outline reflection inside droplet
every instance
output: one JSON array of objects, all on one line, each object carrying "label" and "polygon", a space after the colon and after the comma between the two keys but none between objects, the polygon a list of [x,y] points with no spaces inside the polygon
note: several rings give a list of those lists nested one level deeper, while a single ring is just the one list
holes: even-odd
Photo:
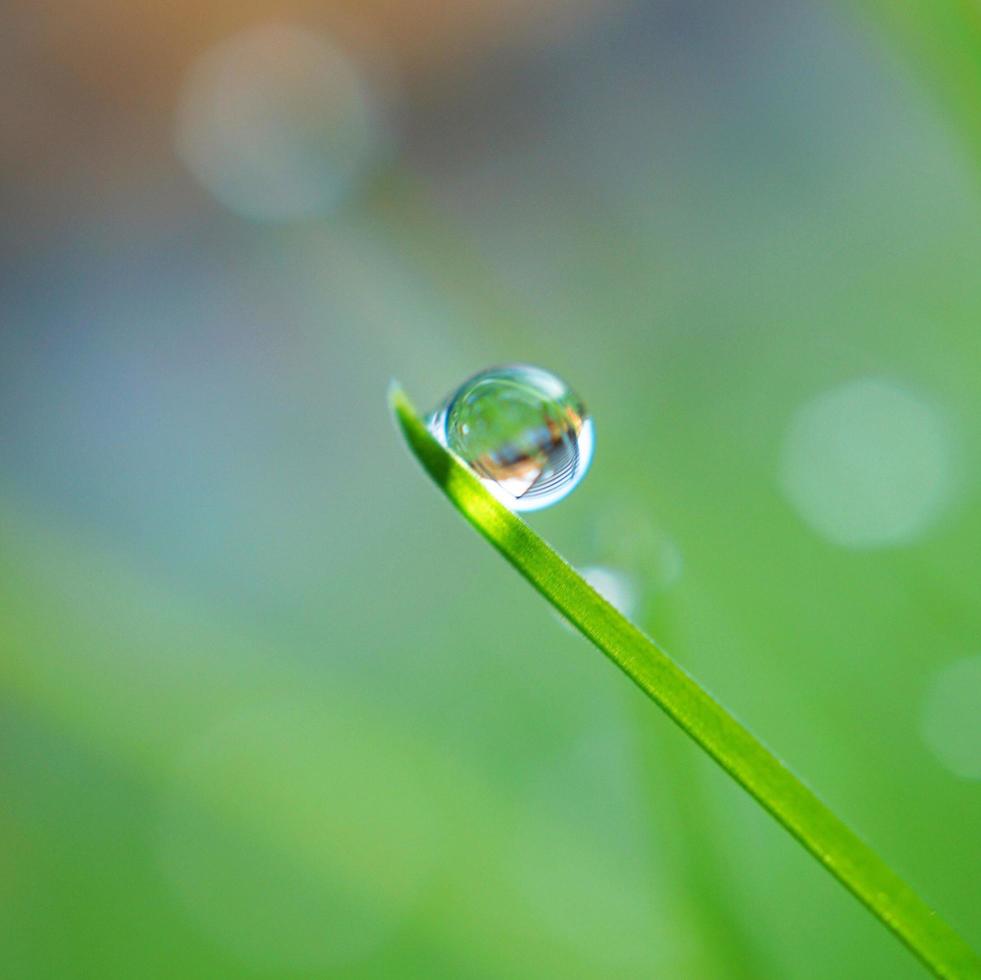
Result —
[{"label": "reflection inside droplet", "polygon": [[593,424],[581,400],[562,380],[542,369],[526,365],[513,365],[483,371],[464,382],[428,419],[430,429],[441,443],[470,467],[494,495],[513,510],[528,511],[548,507],[567,496],[584,477],[593,453]]}]

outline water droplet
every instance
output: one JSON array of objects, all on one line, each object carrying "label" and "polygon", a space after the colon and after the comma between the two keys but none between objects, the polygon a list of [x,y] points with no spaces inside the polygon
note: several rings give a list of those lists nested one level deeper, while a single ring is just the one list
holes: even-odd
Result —
[{"label": "water droplet", "polygon": [[[638,591],[635,581],[619,569],[598,565],[579,567],[580,574],[591,587],[617,610],[629,619],[633,618],[638,605]],[[554,612],[557,622],[574,634],[577,630],[562,613]]]},{"label": "water droplet", "polygon": [[593,424],[581,400],[561,379],[542,369],[526,365],[512,365],[485,370],[468,379],[428,417],[429,428],[441,443],[468,465],[501,503],[518,512],[545,508],[564,498],[579,484],[589,467],[593,450]]},{"label": "water droplet", "polygon": [[636,586],[627,575],[613,568],[595,565],[581,569],[581,574],[593,589],[616,609],[628,618],[633,615],[637,604]]}]

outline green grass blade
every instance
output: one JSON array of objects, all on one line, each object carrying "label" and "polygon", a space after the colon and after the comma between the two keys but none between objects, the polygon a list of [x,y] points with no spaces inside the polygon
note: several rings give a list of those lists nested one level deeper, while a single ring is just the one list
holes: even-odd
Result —
[{"label": "green grass blade", "polygon": [[424,469],[464,516],[541,594],[635,682],[652,699],[937,975],[950,978],[981,977],[981,958],[946,924],[850,829],[783,764],[656,645],[593,590],[574,569],[518,517],[496,500],[470,471],[437,442],[402,391],[394,382],[389,393],[390,407],[411,450]]}]

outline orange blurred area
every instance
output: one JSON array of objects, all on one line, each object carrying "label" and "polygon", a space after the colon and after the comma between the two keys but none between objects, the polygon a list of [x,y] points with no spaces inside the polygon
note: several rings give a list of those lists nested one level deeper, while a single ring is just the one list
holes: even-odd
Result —
[{"label": "orange blurred area", "polygon": [[372,0],[366,3],[251,0],[247,2],[166,3],[91,1],[42,5],[19,2],[0,15],[0,52],[7,69],[0,93],[0,169],[25,236],[52,233],[63,210],[108,193],[123,194],[171,158],[173,116],[185,75],[193,61],[213,45],[244,30],[267,24],[291,24],[329,38],[397,95],[401,111],[417,102],[440,102],[483,64],[506,57],[509,50],[551,43],[587,27],[602,4],[597,0],[560,4],[556,0],[438,3],[427,0]]},{"label": "orange blurred area", "polygon": [[[250,25],[270,21],[285,21],[324,31],[355,50],[375,51],[392,62],[406,85],[424,87],[464,75],[483,60],[500,56],[507,47],[558,38],[570,30],[582,29],[600,4],[599,0],[579,0],[572,4],[541,0],[531,4],[496,0],[445,4],[424,0],[370,0],[366,3],[344,2],[314,3],[293,1],[228,3],[121,3],[106,0],[76,4],[22,5],[5,14],[9,51],[19,68],[20,97],[33,88],[52,110],[60,100],[86,97],[103,102],[105,111],[160,109],[166,107],[188,61],[208,46]],[[19,100],[8,90],[6,100],[15,107]]]}]

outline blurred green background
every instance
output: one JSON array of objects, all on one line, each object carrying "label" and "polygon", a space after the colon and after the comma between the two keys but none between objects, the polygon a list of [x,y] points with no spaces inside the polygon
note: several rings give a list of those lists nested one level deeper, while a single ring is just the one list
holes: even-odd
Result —
[{"label": "blurred green background", "polygon": [[855,827],[975,945],[981,944],[981,483],[981,209],[971,133],[978,51],[954,15],[915,47],[917,3],[901,25],[817,1],[501,3],[221,3],[8,5],[0,15],[3,90],[0,360],[0,971],[7,977],[915,978],[921,969],[891,937],[471,532],[408,458],[386,413],[385,386],[396,375],[420,404],[434,404],[469,373],[498,362],[529,361],[558,372],[583,395],[597,422],[595,465],[581,489],[531,523],[601,585]]}]

